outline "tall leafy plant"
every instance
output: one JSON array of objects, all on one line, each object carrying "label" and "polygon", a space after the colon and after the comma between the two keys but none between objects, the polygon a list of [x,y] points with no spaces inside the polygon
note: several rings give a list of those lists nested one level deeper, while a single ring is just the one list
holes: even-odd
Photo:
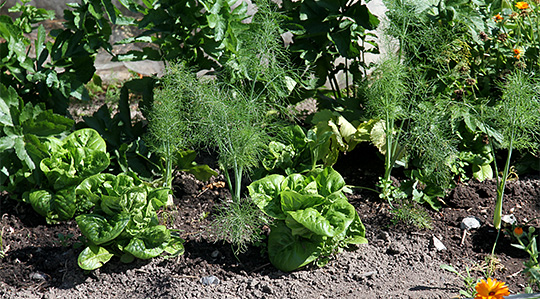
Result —
[{"label": "tall leafy plant", "polygon": [[43,102],[56,113],[66,115],[69,97],[74,97],[78,99],[89,99],[88,92],[84,86],[92,77],[95,72],[94,61],[97,51],[101,48],[110,51],[109,38],[111,34],[110,22],[121,23],[125,20],[116,16],[120,13],[114,7],[109,0],[99,2],[95,1],[84,0],[79,4],[72,4],[72,10],[65,10],[65,29],[59,29],[49,32],[54,41],[46,41],[46,33],[42,24],[37,29],[37,38],[33,44],[34,55],[28,55],[32,49],[30,40],[23,35],[36,29],[33,24],[53,17],[53,13],[27,5],[27,1],[23,1],[23,5],[17,5],[11,8],[11,12],[21,12],[21,16],[14,20],[6,15],[0,17],[0,37],[9,42],[0,44],[0,53],[3,53],[0,63],[0,78],[3,83],[16,89],[25,102]]},{"label": "tall leafy plant", "polygon": [[220,68],[231,54],[238,50],[238,34],[248,27],[243,21],[249,17],[247,13],[247,2],[242,1],[236,6],[237,0],[205,0],[201,1],[189,0],[177,1],[173,0],[145,1],[139,5],[139,1],[129,0],[121,0],[122,4],[131,11],[143,14],[143,18],[134,21],[135,25],[144,31],[139,35],[119,42],[122,43],[152,43],[158,47],[151,47],[145,46],[142,51],[131,51],[117,56],[117,60],[140,60],[144,59],[169,61],[180,59],[198,70],[203,69]]},{"label": "tall leafy plant", "polygon": [[382,194],[386,199],[390,199],[390,178],[392,169],[395,165],[396,161],[404,154],[404,150],[400,143],[403,133],[403,128],[407,114],[410,109],[410,103],[407,102],[408,98],[405,79],[406,81],[407,74],[405,68],[400,62],[393,58],[389,58],[381,62],[372,75],[372,79],[366,82],[365,93],[367,108],[371,117],[382,120],[377,125],[380,137],[376,142],[380,143],[380,148],[385,160],[384,173],[381,179]]},{"label": "tall leafy plant", "polygon": [[[507,149],[507,154],[502,172],[501,177],[497,176],[497,196],[494,214],[494,226],[499,231],[501,227],[502,207],[505,188],[509,172],[513,150],[518,150],[537,149],[540,133],[540,103],[537,78],[531,77],[524,72],[516,71],[508,76],[502,88],[502,98],[498,105],[494,107],[493,121],[501,131],[503,138],[502,148]],[[499,174],[497,164],[494,161],[494,167]]]},{"label": "tall leafy plant", "polygon": [[35,105],[31,103],[25,103],[13,87],[0,84],[0,190],[5,190],[19,194],[41,184],[43,180],[43,174],[40,169],[40,161],[50,155],[53,147],[47,144],[55,144],[56,137],[65,136],[71,129],[74,123],[72,120],[46,109],[43,103]]},{"label": "tall leafy plant", "polygon": [[[332,89],[334,98],[338,99],[344,96],[337,76],[340,71],[344,72],[346,76],[352,75],[351,81],[347,76],[347,84],[352,81],[358,82],[366,73],[369,66],[365,59],[365,53],[372,52],[378,53],[378,46],[375,42],[374,35],[368,31],[375,29],[379,23],[378,18],[372,14],[362,1],[330,0],[317,1],[311,0],[296,1],[286,0],[282,2],[281,11],[288,18],[286,25],[293,35],[291,49],[294,54],[295,63],[300,67],[313,68],[317,78],[316,87],[321,87],[328,81]],[[344,62],[336,63],[339,58],[344,58]]]}]

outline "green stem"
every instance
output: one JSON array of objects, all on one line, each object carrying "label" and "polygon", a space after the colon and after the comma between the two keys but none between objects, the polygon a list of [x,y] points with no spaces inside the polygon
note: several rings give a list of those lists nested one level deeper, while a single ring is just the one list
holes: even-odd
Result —
[{"label": "green stem", "polygon": [[496,240],[495,241],[492,249],[491,256],[494,257],[495,255],[495,250],[499,237],[500,233],[500,229],[498,229],[497,232]]},{"label": "green stem", "polygon": [[234,189],[235,195],[235,199],[238,203],[241,197],[241,189],[242,181],[243,167],[237,165],[236,160],[235,162],[235,166],[234,170],[235,176],[235,191]]}]

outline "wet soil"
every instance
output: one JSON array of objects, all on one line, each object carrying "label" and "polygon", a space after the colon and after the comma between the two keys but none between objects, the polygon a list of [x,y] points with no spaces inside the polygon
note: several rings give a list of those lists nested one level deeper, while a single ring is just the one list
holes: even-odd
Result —
[{"label": "wet soil", "polygon": [[[394,225],[388,204],[369,191],[357,191],[348,198],[356,208],[366,228],[369,243],[341,253],[323,268],[309,267],[289,273],[278,271],[270,263],[262,247],[250,247],[248,251],[235,257],[230,245],[213,242],[206,229],[212,220],[215,206],[230,196],[218,177],[208,182],[197,181],[190,175],[180,172],[174,181],[175,208],[161,213],[163,222],[172,228],[179,229],[185,241],[185,255],[169,259],[161,258],[124,264],[114,258],[102,268],[91,272],[82,271],[77,264],[80,233],[74,221],[50,226],[29,207],[9,199],[9,194],[2,194],[0,201],[0,229],[2,236],[0,263],[0,298],[450,298],[458,296],[459,289],[464,288],[463,280],[451,273],[440,268],[443,263],[451,265],[464,274],[467,267],[474,277],[481,277],[485,259],[490,253],[497,234],[491,224],[495,197],[495,181],[461,183],[443,199],[446,204],[440,212],[428,211],[432,219],[432,229],[419,230],[400,224]],[[540,193],[540,176],[526,176],[508,183],[503,214],[513,214],[519,223],[539,227],[538,216]],[[528,258],[526,253],[511,246],[515,241],[508,235],[500,235],[496,249],[498,264],[494,277],[507,282],[512,293],[522,292],[527,284],[523,264]],[[336,167],[352,185],[373,186],[378,174],[377,159],[367,147],[361,148],[341,158]],[[464,233],[460,226],[461,220],[468,216],[476,216],[481,222],[481,227]],[[200,279],[213,276],[219,280],[218,284],[204,285]],[[434,237],[440,240],[447,249],[438,251],[434,246]]]}]

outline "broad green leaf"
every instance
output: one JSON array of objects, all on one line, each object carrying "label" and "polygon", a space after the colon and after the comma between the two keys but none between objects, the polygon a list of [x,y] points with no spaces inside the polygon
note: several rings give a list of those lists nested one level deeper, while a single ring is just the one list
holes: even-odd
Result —
[{"label": "broad green leaf", "polygon": [[333,193],[340,191],[344,188],[346,184],[342,176],[336,171],[330,167],[326,167],[322,172],[318,174],[315,180],[317,184],[320,195],[327,196]]},{"label": "broad green leaf", "polygon": [[21,113],[20,119],[21,125],[25,134],[33,134],[37,136],[46,136],[58,134],[68,131],[72,128],[74,121],[63,116],[53,113],[52,110],[43,110],[44,105],[38,105],[34,107],[31,103],[27,103]]},{"label": "broad green leaf", "polygon": [[12,119],[10,107],[13,106],[19,107],[19,98],[16,91],[13,87],[6,88],[3,84],[0,84],[0,125],[10,126],[14,126],[13,119]]},{"label": "broad green leaf", "polygon": [[10,136],[2,136],[4,137],[0,137],[0,152],[6,151],[14,148],[14,146],[16,138],[14,138]]},{"label": "broad green leaf", "polygon": [[82,179],[104,171],[110,164],[110,160],[108,154],[105,152],[94,150],[87,148],[71,148],[70,151],[78,176]]},{"label": "broad green leaf", "polygon": [[16,153],[18,157],[29,169],[33,170],[37,167],[36,166],[34,162],[31,158],[26,150],[24,140],[21,135],[21,138],[18,138],[14,140],[14,148]]},{"label": "broad green leaf", "polygon": [[490,164],[483,164],[481,165],[475,164],[472,166],[473,176],[474,178],[480,181],[483,181],[487,179],[492,179],[493,177],[493,171]]},{"label": "broad green leaf", "polygon": [[327,219],[332,226],[334,230],[334,234],[338,235],[344,232],[351,224],[355,219],[357,217],[357,213],[354,207],[348,201],[344,200],[338,200],[332,204],[326,213],[324,213],[324,217]]},{"label": "broad green leaf", "polygon": [[292,174],[286,177],[281,184],[281,190],[290,190],[298,192],[301,192],[306,186],[309,182],[307,181],[306,177],[301,174],[295,173],[297,174]]},{"label": "broad green leaf", "polygon": [[295,221],[301,224],[314,233],[320,236],[334,237],[336,234],[336,228],[331,224],[329,220],[325,217],[317,210],[313,208],[307,208],[307,209],[295,211],[288,211],[287,215],[291,216]]},{"label": "broad green leaf", "polygon": [[170,232],[165,226],[161,225],[157,225],[146,229],[135,238],[131,239],[129,243],[123,250],[129,253],[138,258],[147,259],[155,257],[162,253],[168,244],[170,240]]},{"label": "broad green leaf", "polygon": [[100,136],[98,132],[93,129],[90,129],[81,129],[76,131],[72,133],[64,139],[64,143],[65,143],[67,147],[82,148],[87,148],[92,149],[97,151],[106,152],[106,144],[102,137]]},{"label": "broad green leaf", "polygon": [[51,205],[53,197],[53,194],[45,190],[38,190],[30,193],[28,199],[30,203],[34,209],[37,213],[44,217],[47,217],[51,212]]},{"label": "broad green leaf", "polygon": [[98,203],[102,195],[106,192],[103,186],[104,182],[110,182],[114,180],[115,176],[111,174],[101,173],[89,177],[85,179],[78,185],[75,190],[75,194],[77,198],[77,204],[82,206],[82,210],[87,209]]},{"label": "broad green leaf", "polygon": [[73,187],[68,189],[64,189],[56,192],[57,193],[53,196],[53,200],[51,204],[51,207],[54,213],[58,215],[58,220],[62,221],[69,220],[73,218],[76,212],[76,199]]},{"label": "broad green leaf", "polygon": [[365,228],[358,215],[358,213],[356,213],[354,221],[351,223],[347,229],[345,241],[349,244],[367,244],[368,242],[366,238],[365,237]]},{"label": "broad green leaf", "polygon": [[83,214],[75,218],[76,221],[82,234],[86,237],[93,243],[97,245],[113,240],[121,233],[128,224],[131,217],[127,214],[118,214],[109,220],[101,215],[93,214]]},{"label": "broad green leaf", "polygon": [[171,235],[171,239],[167,245],[164,249],[166,252],[174,256],[176,256],[184,254],[184,245],[183,247],[184,240],[178,237]]},{"label": "broad green leaf", "polygon": [[147,247],[147,244],[143,240],[136,238],[132,238],[129,243],[123,250],[127,252],[138,258],[143,259],[149,259],[160,255],[164,250],[164,246],[156,247]]},{"label": "broad green leaf", "polygon": [[253,201],[262,211],[268,215],[277,219],[285,219],[281,206],[279,194],[281,190],[281,185],[285,178],[284,176],[275,174],[267,176],[252,183],[248,186],[249,194]]},{"label": "broad green leaf", "polygon": [[303,210],[307,208],[312,208],[317,207],[325,203],[326,201],[324,197],[320,195],[316,194],[301,194],[297,192],[290,190],[286,190],[280,193],[280,197],[282,210],[285,212],[292,211]]},{"label": "broad green leaf", "polygon": [[265,177],[254,182],[249,185],[248,188],[250,195],[252,196],[256,194],[265,194],[273,198],[278,197],[281,191],[281,187],[282,183],[285,179],[283,175],[274,174]]},{"label": "broad green leaf", "polygon": [[105,248],[98,246],[94,246],[92,245],[85,248],[80,254],[78,258],[78,264],[81,269],[90,271],[101,267],[106,263],[112,258],[113,254],[109,253]]},{"label": "broad green leaf", "polygon": [[268,252],[271,263],[280,270],[285,272],[289,272],[304,266],[318,258],[321,252],[319,247],[322,245],[322,241],[318,238],[312,239],[307,239],[300,237],[293,236],[290,229],[285,225],[284,221],[277,221],[272,227],[268,239]]}]

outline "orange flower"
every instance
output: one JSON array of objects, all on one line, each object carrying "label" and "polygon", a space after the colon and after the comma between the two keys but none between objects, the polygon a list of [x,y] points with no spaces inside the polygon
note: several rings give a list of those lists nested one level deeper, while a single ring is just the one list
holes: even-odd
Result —
[{"label": "orange flower", "polygon": [[477,284],[475,288],[477,293],[474,299],[505,299],[502,297],[510,295],[508,288],[504,282],[498,281],[495,279],[488,278],[487,281],[482,280]]},{"label": "orange flower", "polygon": [[519,2],[517,2],[515,6],[519,9],[522,10],[529,8],[529,4],[527,2],[521,1]]},{"label": "orange flower", "polygon": [[504,18],[499,14],[498,14],[494,16],[495,21],[502,21]]},{"label": "orange flower", "polygon": [[521,236],[523,233],[523,228],[521,227],[515,227],[514,230],[514,235],[517,237],[521,237]]},{"label": "orange flower", "polygon": [[519,48],[515,48],[513,49],[514,55],[514,56],[516,59],[520,59],[521,58],[521,54],[523,51],[523,50]]}]

